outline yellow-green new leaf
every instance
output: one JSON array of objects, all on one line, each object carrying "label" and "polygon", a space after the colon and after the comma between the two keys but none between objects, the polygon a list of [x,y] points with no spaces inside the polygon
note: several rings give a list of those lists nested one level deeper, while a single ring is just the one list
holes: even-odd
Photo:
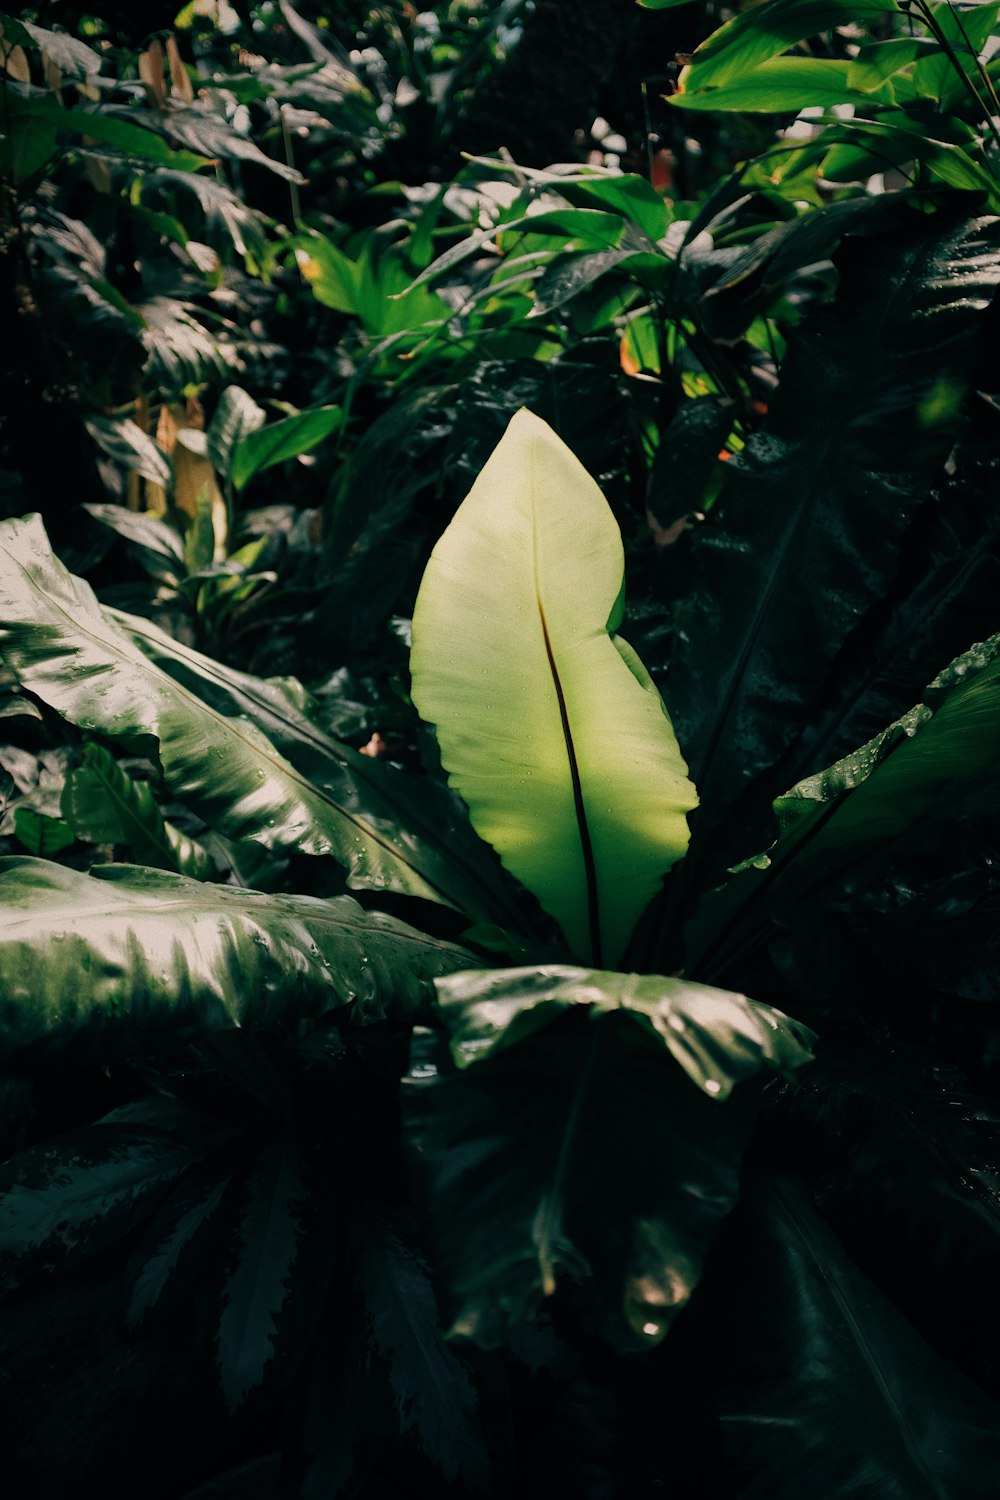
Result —
[{"label": "yellow-green new leaf", "polygon": [[467,802],[476,831],[494,845],[504,863],[559,923],[575,957],[611,967],[623,952],[635,922],[670,866],[685,852],[689,836],[686,815],[698,801],[662,701],[633,650],[611,634],[621,620],[624,557],[619,528],[598,487],[567,447],[543,421],[524,410],[517,414],[430,558],[415,608],[411,664],[414,702],[425,719],[436,725],[442,760],[452,785]]}]

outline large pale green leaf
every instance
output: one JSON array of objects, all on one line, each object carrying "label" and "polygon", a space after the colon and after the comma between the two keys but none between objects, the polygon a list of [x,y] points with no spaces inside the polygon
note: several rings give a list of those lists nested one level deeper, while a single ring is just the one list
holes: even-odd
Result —
[{"label": "large pale green leaf", "polygon": [[266,1027],[352,1003],[360,1016],[378,1020],[390,1009],[412,1011],[429,997],[431,979],[473,962],[460,948],[426,936],[387,916],[366,912],[347,896],[329,899],[251,892],[228,886],[209,885],[166,872],[126,865],[103,866],[88,875],[39,859],[11,857],[0,860],[0,1059],[7,1064],[25,1055],[64,1050],[109,1057],[179,1045],[200,1032],[249,1026]]},{"label": "large pale green leaf", "polygon": [[560,924],[575,955],[596,962],[614,962],[623,950],[638,916],[688,842],[686,814],[697,801],[662,701],[632,649],[611,634],[621,620],[624,562],[619,529],[595,482],[545,423],[525,410],[516,416],[431,556],[415,607],[411,663],[414,702],[437,730],[444,766],[469,807],[475,827]]},{"label": "large pale green leaf", "polygon": [[808,1060],[810,1033],[778,1012],[737,995],[671,979],[545,966],[531,969],[474,972],[437,985],[446,1035],[417,1032],[404,1093],[404,1111],[455,1313],[454,1331],[488,1346],[499,1341],[566,1278],[586,1280],[602,1326],[613,1341],[629,1348],[657,1342],[691,1294],[708,1244],[736,1199],[739,1164],[751,1130],[756,1093],[751,1081],[763,1071],[790,1071]]},{"label": "large pale green leaf", "polygon": [[22,683],[62,715],[82,728],[120,738],[155,737],[168,787],[210,824],[228,837],[333,856],[347,867],[351,883],[383,888],[463,907],[463,881],[441,855],[425,870],[424,849],[393,817],[367,799],[342,755],[337,779],[318,787],[286,759],[253,722],[218,711],[155,666],[98,603],[87,583],[73,577],[52,554],[39,516],[0,523],[0,652]]}]

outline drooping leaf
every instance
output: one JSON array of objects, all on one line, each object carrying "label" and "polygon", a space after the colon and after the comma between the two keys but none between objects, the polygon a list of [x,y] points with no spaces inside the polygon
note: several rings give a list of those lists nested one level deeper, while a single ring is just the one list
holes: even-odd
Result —
[{"label": "drooping leaf", "polygon": [[566,1278],[583,1280],[597,1303],[600,1324],[614,1342],[629,1348],[660,1340],[698,1281],[702,1259],[719,1223],[735,1202],[739,1164],[751,1126],[755,1091],[741,1087],[767,1067],[791,1070],[807,1060],[809,1032],[767,1007],[681,981],[544,966],[537,969],[472,972],[465,983],[438,986],[447,1036],[417,1032],[403,1098],[411,1147],[423,1178],[438,1254],[455,1307],[454,1333],[494,1346]]},{"label": "drooping leaf", "polygon": [[218,1371],[223,1395],[230,1410],[235,1412],[263,1385],[280,1353],[281,1320],[291,1292],[310,1194],[303,1179],[301,1155],[290,1137],[281,1137],[265,1149],[243,1185],[241,1214],[232,1243],[233,1264],[223,1292],[223,1305],[218,1327],[216,1347]]},{"label": "drooping leaf", "polygon": [[167,489],[171,488],[173,481],[172,466],[168,457],[158,444],[131,419],[117,419],[102,417],[89,417],[86,422],[87,430],[104,452],[129,471]]},{"label": "drooping leaf", "polygon": [[[97,503],[85,505],[84,509],[97,523],[113,531],[130,543],[136,556],[148,574],[157,580],[176,586],[184,572],[184,550],[183,541],[178,531],[159,518],[144,512],[135,512],[121,505]],[[167,478],[172,484],[172,469],[168,468]]]},{"label": "drooping leaf", "polygon": [[476,1414],[477,1395],[468,1370],[454,1349],[445,1342],[428,1265],[373,1209],[355,1215],[352,1237],[358,1258],[358,1278],[372,1345],[387,1362],[401,1430],[415,1429],[421,1446],[449,1483],[462,1482],[478,1494],[488,1488],[489,1449]]},{"label": "drooping leaf", "polygon": [[90,47],[64,31],[54,31],[26,21],[20,24],[34,43],[60,70],[67,77],[84,79],[100,72],[102,64],[101,56]]},{"label": "drooping leaf", "polygon": [[699,534],[697,583],[680,610],[667,696],[707,814],[717,822],[738,791],[775,760],[807,721],[828,667],[847,636],[892,577],[905,524],[948,451],[979,344],[982,316],[1000,281],[1000,219],[954,221],[937,216],[932,224],[841,250],[841,285],[833,307],[819,313],[790,338],[779,390],[765,425],[727,465],[727,485]]},{"label": "drooping leaf", "polygon": [[378,1020],[391,1008],[412,1011],[428,998],[431,978],[474,962],[463,950],[417,932],[387,916],[363,911],[351,898],[268,895],[199,882],[161,871],[125,865],[104,866],[87,875],[27,856],[0,860],[0,983],[6,998],[0,1023],[0,1057],[6,1063],[26,1054],[75,1049],[81,1054],[109,1057],[181,1045],[197,1033],[243,1026],[269,1027],[347,1004],[357,1005],[359,1016]]},{"label": "drooping leaf", "polygon": [[0,1277],[9,1287],[38,1269],[61,1269],[74,1264],[120,1237],[148,1212],[152,1199],[197,1161],[200,1148],[198,1127],[203,1123],[193,1111],[179,1109],[175,1118],[181,1130],[171,1130],[154,1114],[145,1119],[141,1108],[113,1112],[94,1125],[22,1151],[0,1168]]},{"label": "drooping leaf", "polygon": [[340,426],[343,416],[340,406],[328,406],[305,411],[249,433],[238,441],[234,449],[232,461],[232,476],[236,489],[242,489],[255,474],[289,458],[310,451]]},{"label": "drooping leaf", "polygon": [[251,722],[318,791],[361,811],[376,826],[392,827],[395,844],[402,856],[408,853],[453,905],[517,928],[522,920],[492,856],[475,834],[456,799],[436,782],[418,781],[371,757],[363,756],[323,733],[305,710],[309,697],[295,679],[262,679],[221,664],[189,648],[145,620],[113,610],[108,613],[156,664],[219,714]]},{"label": "drooping leaf", "polygon": [[92,743],[85,747],[83,764],[75,768],[67,779],[62,796],[63,817],[76,836],[97,843],[124,844],[137,863],[176,872],[200,881],[210,879],[217,873],[213,858],[197,841],[184,834],[163,818],[149,784],[129,777],[106,748]]},{"label": "drooping leaf", "polygon": [[859,1500],[873,1494],[932,1500],[976,1500],[1000,1486],[1000,1409],[924,1343],[889,1300],[853,1265],[798,1186],[781,1181],[757,1183],[708,1269],[692,1335],[712,1354],[708,1367],[725,1455],[738,1473],[752,1474],[757,1492],[774,1500],[794,1500],[810,1491],[835,1500]]},{"label": "drooping leaf", "polygon": [[[25,686],[65,717],[85,729],[125,738],[154,736],[168,786],[210,824],[234,839],[254,838],[271,847],[295,846],[303,853],[332,854],[350,870],[350,880],[459,905],[465,902],[438,886],[436,872],[423,873],[423,847],[377,811],[368,813],[344,756],[340,760],[337,791],[313,784],[283,757],[249,720],[224,716],[156,667],[98,604],[87,584],[69,574],[51,553],[39,516],[0,524],[0,637],[4,658]],[[436,861],[448,873],[448,861]]]},{"label": "drooping leaf", "polygon": [[611,634],[620,622],[624,562],[618,526],[595,483],[547,425],[526,411],[519,413],[431,556],[415,607],[411,664],[414,703],[436,727],[445,769],[468,805],[476,828],[561,925],[574,954],[615,961],[666,869],[685,851],[688,833],[685,815],[697,801],[662,702],[634,651]]}]

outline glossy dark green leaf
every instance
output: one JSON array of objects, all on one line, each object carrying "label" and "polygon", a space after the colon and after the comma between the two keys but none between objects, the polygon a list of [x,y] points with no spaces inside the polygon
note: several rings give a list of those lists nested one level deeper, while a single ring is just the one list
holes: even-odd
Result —
[{"label": "glossy dark green leaf", "polygon": [[[87,513],[99,524],[113,531],[131,544],[135,555],[149,575],[159,581],[176,586],[184,572],[184,546],[182,537],[176,529],[157,517],[144,512],[135,512],[121,505],[98,503],[83,506]],[[172,468],[168,468],[167,480],[172,485]]]},{"label": "glossy dark green leaf", "polygon": [[896,0],[859,0],[856,4],[841,0],[769,0],[765,4],[737,15],[720,27],[696,49],[687,73],[690,88],[718,88],[730,84],[797,43],[840,26],[876,21],[880,15],[899,12]]},{"label": "glossy dark green leaf", "polygon": [[207,432],[207,452],[217,472],[226,477],[230,476],[236,451],[245,439],[264,425],[267,414],[244,389],[234,385],[226,387],[220,395],[214,416]]},{"label": "glossy dark green leaf", "polygon": [[429,1268],[419,1254],[371,1207],[356,1214],[351,1235],[357,1257],[357,1283],[363,1298],[370,1345],[386,1362],[402,1431],[414,1430],[421,1446],[449,1484],[460,1482],[479,1494],[488,1488],[490,1461],[488,1444],[477,1415],[477,1394],[468,1370],[454,1348],[445,1342]]},{"label": "glossy dark green leaf", "polygon": [[[102,450],[129,471],[167,489],[173,488],[173,469],[169,458],[159,445],[132,420],[100,417],[90,417],[86,421],[87,430]],[[139,513],[128,512],[132,517]]]},{"label": "glossy dark green leaf", "polygon": [[0,1277],[8,1286],[37,1270],[53,1270],[71,1266],[117,1239],[148,1213],[157,1195],[198,1160],[200,1118],[192,1111],[177,1109],[174,1122],[180,1129],[169,1129],[170,1121],[136,1107],[115,1112],[86,1129],[52,1139],[17,1154],[0,1169]]},{"label": "glossy dark green leaf", "polygon": [[[69,720],[86,729],[124,738],[155,737],[168,787],[209,823],[233,839],[254,838],[270,847],[296,846],[301,852],[333,855],[349,869],[351,881],[463,906],[462,885],[444,854],[434,857],[435,869],[424,873],[423,847],[364,798],[344,755],[338,759],[338,788],[314,784],[285,759],[254,723],[218,712],[155,666],[99,604],[87,584],[69,574],[51,552],[39,517],[0,523],[0,638],[4,658],[23,684]],[[453,897],[437,883],[451,877]]]},{"label": "glossy dark green leaf", "polygon": [[23,1055],[74,1049],[81,1055],[120,1056],[182,1044],[199,1033],[248,1026],[266,1028],[352,1003],[369,1021],[417,1009],[428,997],[431,979],[473,961],[463,950],[423,935],[385,915],[364,912],[352,899],[259,894],[228,886],[208,885],[162,871],[123,865],[103,866],[88,876],[39,859],[10,857],[0,861],[0,982],[6,999],[0,1019],[0,1057],[7,1063]]},{"label": "glossy dark green leaf", "polygon": [[462,808],[443,786],[425,779],[418,780],[325,736],[305,711],[307,696],[295,679],[263,679],[226,667],[173,639],[146,620],[112,611],[108,613],[156,664],[218,714],[246,721],[264,733],[321,797],[356,810],[376,827],[389,827],[400,858],[409,858],[449,904],[516,928],[522,921],[493,853],[477,838]]},{"label": "glossy dark green leaf", "polygon": [[241,1210],[231,1247],[232,1266],[224,1288],[216,1344],[217,1367],[223,1395],[231,1412],[239,1410],[250,1395],[261,1388],[281,1350],[280,1331],[297,1265],[310,1196],[302,1175],[302,1158],[291,1137],[279,1137],[260,1155],[240,1190]]},{"label": "glossy dark green leaf", "polygon": [[198,880],[211,879],[216,873],[215,861],[197,841],[190,838],[164,819],[149,784],[129,777],[106,748],[92,743],[84,748],[84,762],[69,774],[62,796],[63,817],[77,837],[93,842],[123,845],[138,863],[183,874]]},{"label": "glossy dark green leaf", "polygon": [[250,432],[235,443],[232,456],[232,478],[237,489],[242,489],[254,475],[276,464],[310,451],[338,428],[344,419],[340,406],[328,406],[305,411]]},{"label": "glossy dark green leaf", "polygon": [[[850,63],[846,60],[826,58],[775,57],[757,65],[722,84],[704,84],[697,62],[682,72],[677,93],[671,96],[671,103],[685,110],[733,111],[743,113],[777,113],[796,112],[805,108],[829,108],[859,99],[867,102],[872,92],[855,94],[849,85]],[[880,92],[887,92],[887,85],[879,85]]]},{"label": "glossy dark green leaf", "polygon": [[982,317],[1000,281],[1000,219],[954,221],[939,217],[933,224],[843,248],[838,258],[842,284],[834,303],[790,336],[780,387],[766,422],[727,467],[727,484],[699,535],[697,583],[680,610],[667,701],[703,802],[717,819],[746,782],[774,761],[808,719],[827,668],[846,638],[892,577],[904,528],[952,443],[962,398],[978,354]]},{"label": "glossy dark green leaf", "polygon": [[545,966],[537,969],[472,972],[465,983],[438,987],[446,1036],[417,1032],[404,1091],[404,1117],[430,1209],[437,1253],[456,1312],[452,1332],[492,1347],[566,1280],[582,1282],[603,1330],[620,1348],[647,1347],[662,1338],[696,1284],[705,1250],[736,1199],[739,1166],[754,1114],[754,1088],[732,1089],[768,1068],[792,1069],[807,1061],[809,1033],[768,1007],[682,981]]},{"label": "glossy dark green leaf", "polygon": [[934,811],[945,796],[967,787],[976,789],[978,778],[1000,761],[1000,635],[960,656],[924,690],[922,701],[868,743],[822,772],[803,780],[773,803],[780,834],[772,849],[747,862],[722,889],[703,899],[689,930],[688,958],[698,974],[717,974],[748,933],[779,910],[786,921],[792,909],[807,910],[819,887],[870,857],[886,858],[889,846]]},{"label": "glossy dark green leaf", "polygon": [[48,859],[52,859],[72,844],[76,836],[72,827],[63,820],[48,815],[26,806],[19,806],[14,813],[14,831],[18,840],[31,854]]},{"label": "glossy dark green leaf", "polygon": [[1000,1409],[922,1341],[890,1301],[854,1266],[800,1189],[792,1183],[757,1183],[708,1271],[692,1334],[708,1352],[720,1441],[735,1472],[753,1475],[750,1493],[773,1500],[797,1500],[806,1492],[837,1500],[859,1500],[872,1495],[914,1500],[977,1500],[1000,1487]]}]

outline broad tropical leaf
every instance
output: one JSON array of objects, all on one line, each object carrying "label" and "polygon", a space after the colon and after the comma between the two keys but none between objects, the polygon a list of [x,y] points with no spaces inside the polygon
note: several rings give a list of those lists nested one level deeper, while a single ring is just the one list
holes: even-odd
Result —
[{"label": "broad tropical leaf", "polygon": [[304,411],[248,433],[235,446],[232,457],[232,478],[236,489],[242,489],[256,473],[314,448],[341,425],[343,415],[340,406],[327,406]]},{"label": "broad tropical leaf", "polygon": [[703,1297],[692,1321],[691,1336],[712,1353],[708,1366],[725,1454],[738,1472],[753,1475],[752,1493],[774,1500],[796,1500],[810,1492],[830,1500],[866,1500],[871,1494],[908,1500],[975,1500],[1000,1488],[1000,1409],[922,1341],[889,1300],[855,1267],[795,1183],[757,1183],[707,1271]]},{"label": "broad tropical leaf", "polygon": [[154,736],[168,786],[209,824],[231,839],[253,838],[270,847],[295,846],[300,852],[332,855],[348,868],[350,881],[464,907],[462,880],[445,857],[435,853],[424,874],[424,847],[399,827],[399,820],[366,798],[351,772],[349,751],[338,756],[337,777],[317,786],[285,759],[253,722],[223,714],[156,667],[100,605],[87,584],[69,574],[51,552],[39,516],[0,523],[0,650],[19,680],[63,716],[83,728],[123,739]]},{"label": "broad tropical leaf", "polygon": [[701,567],[694,590],[681,607],[668,691],[670,709],[705,808],[714,822],[749,781],[778,758],[807,722],[830,664],[866,609],[878,599],[895,570],[903,530],[952,443],[959,407],[977,356],[983,314],[1000,282],[1000,219],[954,220],[937,215],[930,225],[843,248],[838,257],[842,280],[834,307],[817,315],[791,339],[769,421],[727,466],[727,484],[700,533],[696,553]]},{"label": "broad tropical leaf", "polygon": [[618,527],[596,484],[546,424],[524,410],[519,412],[431,556],[414,611],[411,664],[414,703],[436,727],[444,766],[469,807],[475,827],[560,924],[574,954],[598,964],[618,959],[642,910],[688,842],[687,814],[697,800],[661,699],[634,652],[612,634],[621,621],[624,559]]},{"label": "broad tropical leaf", "polygon": [[241,1188],[241,1210],[231,1249],[233,1264],[223,1292],[223,1305],[217,1332],[216,1353],[220,1382],[227,1405],[235,1412],[262,1386],[280,1352],[279,1335],[293,1286],[311,1196],[303,1179],[301,1155],[290,1137],[280,1137],[264,1150]]},{"label": "broad tropical leaf", "polygon": [[295,678],[262,679],[223,665],[183,644],[146,620],[112,609],[107,612],[154,663],[214,712],[256,726],[324,800],[353,809],[375,828],[392,829],[393,845],[401,859],[409,860],[440,893],[439,900],[517,929],[523,922],[509,886],[490,851],[475,834],[458,800],[435,781],[414,779],[323,734],[309,714],[309,695]]},{"label": "broad tropical leaf", "polygon": [[747,862],[724,887],[704,898],[689,929],[688,964],[701,977],[720,977],[744,938],[776,912],[791,923],[791,913],[814,904],[818,887],[870,859],[887,860],[892,843],[941,806],[944,800],[976,790],[983,773],[995,771],[1000,757],[1000,635],[960,656],[924,690],[923,701],[869,742],[828,769],[797,784],[774,803],[780,834],[772,849]]},{"label": "broad tropical leaf", "polygon": [[130,778],[106,748],[92,743],[84,748],[84,762],[70,773],[62,793],[62,813],[76,836],[97,843],[123,844],[138,863],[176,872],[203,881],[217,874],[215,862],[205,848],[164,819],[149,785]]},{"label": "broad tropical leaf", "polygon": [[555,967],[470,973],[463,982],[439,984],[440,1005],[448,1036],[418,1030],[403,1098],[411,1146],[425,1184],[438,1251],[455,1307],[454,1332],[490,1347],[555,1291],[560,1278],[588,1279],[607,1335],[626,1348],[660,1340],[696,1285],[704,1252],[736,1198],[739,1165],[752,1125],[755,1093],[744,1085],[765,1069],[791,1070],[808,1060],[809,1032],[779,1013],[738,996],[674,980]]},{"label": "broad tropical leaf", "polygon": [[87,875],[42,860],[12,857],[0,859],[0,987],[6,996],[0,1025],[0,1058],[5,1064],[25,1054],[72,1049],[103,1057],[129,1055],[165,1044],[175,1048],[199,1033],[243,1026],[267,1027],[355,1003],[362,1018],[380,1019],[391,1009],[414,1010],[429,996],[431,979],[474,961],[462,950],[419,933],[387,916],[365,912],[350,898],[267,895],[227,886],[208,885],[162,871],[123,865],[104,866]]}]

